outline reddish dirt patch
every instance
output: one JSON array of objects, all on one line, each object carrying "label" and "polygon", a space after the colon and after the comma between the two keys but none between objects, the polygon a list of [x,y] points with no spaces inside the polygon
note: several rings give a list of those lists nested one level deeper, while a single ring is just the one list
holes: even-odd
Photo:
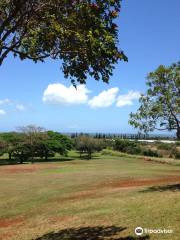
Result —
[{"label": "reddish dirt patch", "polygon": [[8,166],[4,166],[0,168],[0,173],[25,173],[37,171],[39,169],[38,167],[33,165],[29,165],[25,164],[26,165],[18,165]]},{"label": "reddish dirt patch", "polygon": [[72,221],[71,220],[75,217],[71,216],[60,216],[58,217],[53,217],[49,218],[49,222],[50,224],[54,224],[59,223]]},{"label": "reddish dirt patch", "polygon": [[24,173],[31,173],[39,170],[52,168],[53,166],[49,164],[21,164],[23,165],[18,164],[20,165],[16,165],[2,166],[0,168],[0,174],[6,174],[10,173],[8,174]]},{"label": "reddish dirt patch", "polygon": [[146,186],[157,184],[157,185],[162,184],[167,184],[171,183],[180,182],[180,176],[171,176],[169,177],[160,178],[152,179],[143,179],[139,180],[135,179],[130,179],[126,180],[116,181],[109,183],[105,183],[100,186],[102,187],[121,188],[131,187]]},{"label": "reddish dirt patch", "polygon": [[15,173],[29,173],[37,171],[36,169],[30,169],[26,168],[28,169],[13,169],[5,170],[7,174],[8,173],[12,174]]},{"label": "reddish dirt patch", "polygon": [[11,238],[15,236],[16,235],[8,232],[5,233],[2,233],[0,236],[0,240],[4,240],[7,239],[5,240],[9,239],[13,239]]},{"label": "reddish dirt patch", "polygon": [[66,197],[55,199],[56,203],[57,201],[59,202],[60,201],[61,203],[69,201],[84,200],[88,198],[92,198],[90,199],[102,197],[106,194],[105,188],[108,189],[113,189],[124,188],[129,189],[127,188],[146,186],[151,186],[155,185],[157,186],[167,184],[175,183],[180,182],[180,176],[167,176],[167,177],[152,179],[131,179],[108,182],[105,182],[101,184],[92,186],[89,187],[87,191],[83,191],[77,192],[72,195]]},{"label": "reddish dirt patch", "polygon": [[21,225],[24,223],[24,219],[22,218],[15,218],[13,219],[0,219],[0,228],[5,228],[14,226]]}]

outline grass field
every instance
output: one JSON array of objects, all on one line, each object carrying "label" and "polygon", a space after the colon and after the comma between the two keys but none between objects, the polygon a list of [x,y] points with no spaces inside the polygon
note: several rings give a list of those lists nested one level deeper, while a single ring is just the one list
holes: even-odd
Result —
[{"label": "grass field", "polygon": [[[164,164],[153,161],[147,161],[141,157],[115,156],[102,155],[98,154],[93,160],[80,160],[73,155],[72,160],[68,161],[15,165],[0,166],[0,240],[28,240],[32,239],[45,240],[74,240],[78,239],[87,240],[117,239],[119,240],[150,239],[158,239],[180,240],[180,164]],[[134,230],[138,226],[151,229],[173,229],[173,234],[146,234],[139,238],[135,237]]]}]

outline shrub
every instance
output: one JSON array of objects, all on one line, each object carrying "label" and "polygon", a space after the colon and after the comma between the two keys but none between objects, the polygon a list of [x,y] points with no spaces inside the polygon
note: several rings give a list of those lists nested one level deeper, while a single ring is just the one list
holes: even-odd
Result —
[{"label": "shrub", "polygon": [[174,146],[171,150],[170,153],[169,157],[171,158],[180,159],[180,152],[177,147]]},{"label": "shrub", "polygon": [[144,156],[157,157],[163,157],[156,151],[154,151],[150,149],[145,149],[147,150],[143,150],[143,152],[142,152]]},{"label": "shrub", "polygon": [[141,153],[141,149],[138,143],[133,141],[124,140],[116,139],[114,145],[113,149],[121,152],[124,152],[130,154],[139,154]]},{"label": "shrub", "polygon": [[160,150],[167,150],[167,151],[171,150],[173,145],[175,144],[171,143],[163,143],[159,142],[157,145],[157,148]]},{"label": "shrub", "polygon": [[103,149],[101,152],[102,155],[106,155],[114,157],[120,157],[127,156],[125,155],[127,154],[123,153],[109,149]]},{"label": "shrub", "polygon": [[171,151],[170,157],[172,157],[176,159],[180,159],[180,150],[178,148],[174,147]]},{"label": "shrub", "polygon": [[176,151],[174,155],[175,159],[178,159],[179,161],[180,157],[180,151],[177,151],[177,153]]},{"label": "shrub", "polygon": [[131,147],[133,146],[128,146],[126,150],[127,153],[130,154],[136,154],[134,155],[138,154],[136,155],[141,154],[141,148],[139,146],[135,146]]}]

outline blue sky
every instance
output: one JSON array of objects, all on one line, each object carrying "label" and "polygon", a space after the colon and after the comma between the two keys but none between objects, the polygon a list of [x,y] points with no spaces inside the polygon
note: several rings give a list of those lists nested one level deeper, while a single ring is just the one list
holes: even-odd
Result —
[{"label": "blue sky", "polygon": [[35,64],[29,60],[21,61],[10,56],[6,60],[0,69],[0,131],[14,130],[19,126],[34,124],[47,128],[63,132],[73,132],[77,131],[94,132],[135,132],[128,124],[129,113],[135,111],[138,107],[138,93],[146,91],[145,80],[147,73],[155,69],[158,65],[163,64],[168,65],[179,60],[180,26],[180,13],[179,15],[180,4],[180,0],[151,0],[147,1],[143,0],[124,0],[122,3],[122,8],[118,22],[119,32],[120,47],[125,52],[129,59],[128,63],[121,62],[117,65],[109,84],[98,82],[92,79],[88,79],[86,87],[79,87],[78,98],[71,86],[70,81],[64,78],[60,68],[60,62],[56,62],[49,60],[44,63]]}]

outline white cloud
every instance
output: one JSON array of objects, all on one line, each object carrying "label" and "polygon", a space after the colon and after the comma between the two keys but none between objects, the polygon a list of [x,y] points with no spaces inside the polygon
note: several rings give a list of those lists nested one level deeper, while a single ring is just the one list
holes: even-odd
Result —
[{"label": "white cloud", "polygon": [[6,115],[6,112],[2,109],[0,109],[0,116]]},{"label": "white cloud", "polygon": [[90,100],[89,101],[88,103],[91,108],[103,108],[111,106],[115,101],[116,99],[117,94],[119,90],[119,88],[115,87],[116,88],[111,88],[105,91],[103,91],[98,95],[94,97]]},{"label": "white cloud", "polygon": [[[118,107],[122,107],[126,106],[133,105],[134,100],[135,100],[139,99],[140,95],[141,94],[137,91],[130,90],[127,94],[123,94],[118,96],[119,88],[117,87],[111,88],[107,90],[101,91],[98,95],[93,97],[89,100],[89,96],[87,95],[92,91],[89,91],[85,85],[78,85],[76,90],[72,85],[68,87],[67,87],[63,84],[59,83],[55,83],[53,84],[49,84],[43,94],[43,98],[42,99],[44,103],[62,105],[68,105],[87,104],[89,107],[94,108],[104,108],[112,106],[114,103]],[[19,110],[24,110],[24,106],[20,104],[15,106]]]},{"label": "white cloud", "polygon": [[17,104],[16,107],[17,110],[20,111],[24,111],[25,110],[25,106],[22,104]]},{"label": "white cloud", "polygon": [[11,102],[11,100],[7,98],[5,99],[0,100],[0,105],[10,104]]},{"label": "white cloud", "polygon": [[69,105],[82,104],[87,103],[88,99],[88,93],[90,92],[86,87],[85,85],[78,85],[76,90],[74,86],[66,87],[65,85],[58,83],[55,84],[50,84],[44,92],[43,97],[43,102],[52,104]]},{"label": "white cloud", "polygon": [[141,94],[137,91],[134,91],[132,90],[127,93],[128,94],[120,95],[118,96],[116,104],[117,107],[122,107],[130,105],[133,105],[133,101],[139,99],[140,95]]}]

